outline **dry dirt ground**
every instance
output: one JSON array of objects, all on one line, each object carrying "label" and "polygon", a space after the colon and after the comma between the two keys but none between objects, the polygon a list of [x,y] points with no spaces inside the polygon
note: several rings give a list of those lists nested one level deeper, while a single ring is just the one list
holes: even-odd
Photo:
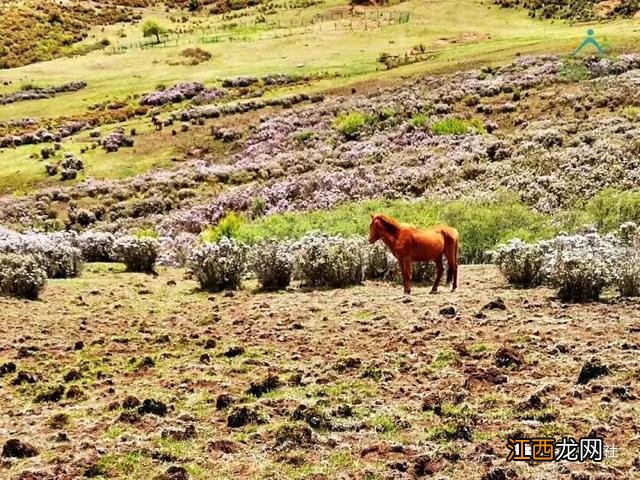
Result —
[{"label": "dry dirt ground", "polygon": [[[84,477],[141,479],[226,478],[384,479],[425,477],[472,480],[529,479],[640,479],[640,412],[639,401],[640,303],[610,299],[601,303],[573,305],[556,302],[550,289],[518,290],[510,288],[492,266],[462,266],[460,291],[428,295],[428,286],[417,287],[410,298],[402,297],[399,285],[372,282],[355,288],[323,291],[292,290],[274,293],[257,293],[249,282],[241,292],[204,294],[179,271],[164,271],[157,277],[125,273],[119,265],[89,264],[80,279],[51,281],[37,302],[0,298],[0,443],[7,453],[35,454],[6,441],[15,438],[36,448],[37,454],[24,459],[0,456],[0,478],[67,479]],[[581,437],[596,433],[618,448],[617,456],[600,463],[506,463],[508,435]],[[582,384],[576,383],[582,366],[594,357],[607,367],[609,372]]]}]

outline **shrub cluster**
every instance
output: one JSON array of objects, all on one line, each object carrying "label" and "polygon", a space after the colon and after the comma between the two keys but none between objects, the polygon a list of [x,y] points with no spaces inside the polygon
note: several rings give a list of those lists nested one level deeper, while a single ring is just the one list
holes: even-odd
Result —
[{"label": "shrub cluster", "polygon": [[293,271],[293,252],[292,245],[287,242],[267,241],[254,246],[250,255],[250,268],[255,273],[262,288],[266,290],[274,290],[287,287],[290,283]]},{"label": "shrub cluster", "polygon": [[623,295],[634,295],[640,282],[638,268],[622,260],[634,252],[613,235],[602,236],[596,233],[561,235],[552,240],[528,244],[516,239],[494,251],[494,260],[510,283],[524,287],[530,287],[543,284],[556,288],[558,297],[564,300],[578,302],[582,301],[597,300],[606,287],[616,285]]},{"label": "shrub cluster", "polygon": [[76,236],[72,233],[64,233],[44,234],[31,232],[26,234],[21,234],[7,230],[0,230],[0,253],[12,253],[26,255],[31,255],[46,272],[48,278],[69,278],[79,276],[82,266],[82,255],[76,244]]},{"label": "shrub cluster", "polygon": [[102,139],[101,143],[106,152],[114,152],[118,150],[122,147],[132,147],[134,143],[133,139],[126,135],[123,129],[119,127],[113,132],[107,135]]},{"label": "shrub cluster", "polygon": [[106,232],[88,231],[78,236],[78,245],[82,253],[84,260],[88,262],[107,262],[112,261],[114,257],[113,253],[113,249],[115,241],[115,237],[113,234]]},{"label": "shrub cluster", "polygon": [[37,260],[31,255],[24,255],[9,253],[0,253],[0,294],[33,300],[37,299],[40,291],[46,282],[46,273]]},{"label": "shrub cluster", "polygon": [[122,236],[115,241],[113,245],[114,260],[124,263],[129,271],[133,272],[154,273],[154,268],[158,253],[158,240],[154,238],[150,237]]},{"label": "shrub cluster", "polygon": [[23,86],[20,91],[4,95],[0,95],[0,104],[8,104],[23,101],[38,99],[50,98],[54,96],[58,93],[76,91],[84,88],[88,85],[83,81],[73,81],[62,85],[38,88],[30,85]]},{"label": "shrub cluster", "polygon": [[337,237],[332,237],[316,232],[312,232],[299,240],[294,246],[295,252],[294,268],[295,276],[305,285],[317,287],[342,287],[359,284],[363,281],[367,262],[366,253],[360,240]]},{"label": "shrub cluster", "polygon": [[245,273],[247,260],[247,250],[245,246],[235,242],[227,237],[222,237],[218,243],[206,243],[193,251],[189,257],[188,262],[189,270],[203,289],[211,291],[219,291],[225,289],[235,289],[240,286],[243,274]]},{"label": "shrub cluster", "polygon": [[167,88],[161,89],[144,96],[140,101],[140,105],[159,106],[169,103],[178,103],[194,97],[199,93],[203,91],[205,87],[202,83],[196,82],[182,82]]},{"label": "shrub cluster", "polygon": [[521,287],[534,287],[542,284],[544,279],[542,272],[546,258],[545,256],[549,250],[547,242],[527,243],[519,239],[515,239],[500,247],[493,253],[493,259],[496,264],[509,283]]}]

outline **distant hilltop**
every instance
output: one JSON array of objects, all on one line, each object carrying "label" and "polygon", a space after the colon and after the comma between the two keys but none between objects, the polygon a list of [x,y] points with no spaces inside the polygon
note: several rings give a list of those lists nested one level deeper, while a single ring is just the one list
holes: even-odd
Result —
[{"label": "distant hilltop", "polygon": [[635,0],[609,0],[605,1],[593,0],[556,0],[552,2],[541,0],[494,0],[494,3],[505,8],[523,8],[528,10],[530,16],[539,18],[548,19],[553,18],[580,21],[587,21],[610,18],[621,17],[631,17],[637,14],[640,9],[640,3]]}]

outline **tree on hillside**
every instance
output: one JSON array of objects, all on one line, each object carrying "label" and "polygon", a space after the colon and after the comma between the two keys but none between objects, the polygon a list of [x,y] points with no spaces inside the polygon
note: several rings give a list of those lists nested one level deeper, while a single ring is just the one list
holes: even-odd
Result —
[{"label": "tree on hillside", "polygon": [[143,35],[146,39],[148,37],[155,36],[158,44],[160,42],[160,35],[163,35],[167,33],[167,29],[162,26],[156,21],[152,19],[148,19],[143,23],[142,28]]}]

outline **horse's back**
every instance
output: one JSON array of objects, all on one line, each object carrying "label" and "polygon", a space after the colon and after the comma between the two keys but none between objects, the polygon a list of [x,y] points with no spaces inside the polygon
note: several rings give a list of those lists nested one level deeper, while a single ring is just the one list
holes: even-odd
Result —
[{"label": "horse's back", "polygon": [[452,239],[458,241],[459,239],[459,235],[458,231],[454,228],[445,224],[437,224],[430,228],[432,228],[438,231],[442,234],[448,236]]}]

